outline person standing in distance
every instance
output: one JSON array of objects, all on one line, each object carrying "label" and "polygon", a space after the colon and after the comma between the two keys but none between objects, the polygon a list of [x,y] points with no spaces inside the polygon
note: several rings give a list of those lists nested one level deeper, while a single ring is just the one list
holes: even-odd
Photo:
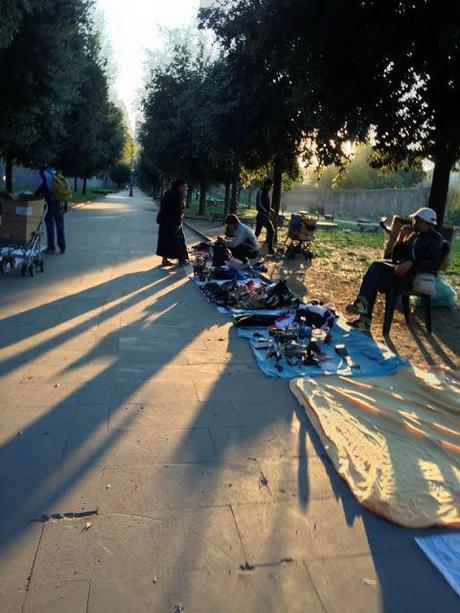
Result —
[{"label": "person standing in distance", "polygon": [[271,215],[272,213],[270,197],[270,192],[273,186],[273,179],[267,178],[258,192],[256,201],[257,213],[255,234],[258,238],[263,228],[265,228],[267,233],[268,252],[269,256],[274,254],[274,243],[275,231]]},{"label": "person standing in distance", "polygon": [[156,254],[162,257],[162,261],[161,266],[169,266],[173,264],[168,258],[177,258],[180,266],[188,263],[188,256],[182,224],[185,207],[185,198],[187,191],[187,185],[185,180],[181,179],[177,179],[171,183],[171,189],[166,191],[161,201],[160,210],[157,216],[157,222],[159,225],[157,249]]}]

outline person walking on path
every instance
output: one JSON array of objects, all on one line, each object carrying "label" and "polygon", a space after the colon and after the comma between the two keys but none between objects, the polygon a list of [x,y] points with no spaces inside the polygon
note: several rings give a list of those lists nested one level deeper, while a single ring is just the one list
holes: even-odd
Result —
[{"label": "person walking on path", "polygon": [[56,251],[55,242],[55,229],[57,237],[57,243],[61,253],[65,253],[66,247],[64,224],[64,204],[56,200],[53,196],[53,183],[56,172],[52,167],[49,166],[40,170],[40,174],[39,184],[35,192],[35,196],[43,196],[48,206],[45,218],[45,222],[47,234],[47,253],[53,253]]},{"label": "person walking on path", "polygon": [[255,234],[258,238],[263,228],[266,228],[269,255],[274,254],[274,243],[275,231],[271,215],[272,212],[270,198],[269,194],[273,186],[273,181],[269,178],[265,180],[263,185],[257,194],[256,203],[257,213]]},{"label": "person walking on path", "polygon": [[162,199],[157,219],[159,225],[158,240],[156,254],[162,257],[161,266],[169,266],[173,264],[168,258],[179,259],[179,265],[184,265],[188,260],[188,256],[182,224],[185,206],[185,197],[187,190],[186,180],[178,179],[172,182],[171,188],[167,190]]}]

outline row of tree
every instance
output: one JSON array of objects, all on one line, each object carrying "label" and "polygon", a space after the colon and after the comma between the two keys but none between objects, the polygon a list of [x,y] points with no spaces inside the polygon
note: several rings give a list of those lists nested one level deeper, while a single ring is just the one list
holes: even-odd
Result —
[{"label": "row of tree", "polygon": [[6,161],[6,190],[13,191],[13,164],[19,164],[34,168],[51,163],[66,175],[83,178],[83,190],[86,191],[86,179],[94,175],[104,173],[120,159],[126,138],[126,128],[123,113],[110,99],[107,63],[101,52],[100,30],[98,29],[93,0],[7,0],[0,28],[0,69],[2,84],[0,98],[0,155]]},{"label": "row of tree", "polygon": [[143,150],[140,165],[141,175],[155,177],[158,182],[165,175],[183,174],[193,183],[204,184],[219,180],[225,182],[235,208],[241,169],[254,169],[270,164],[275,182],[273,198],[275,208],[279,206],[283,172],[293,172],[299,157],[324,167],[334,164],[340,169],[350,158],[349,143],[366,143],[372,147],[371,163],[375,168],[420,170],[422,160],[429,159],[435,164],[429,205],[443,218],[447,199],[450,172],[460,155],[460,4],[456,2],[394,0],[378,3],[371,0],[225,0],[200,11],[200,27],[214,31],[221,51],[217,58],[206,52],[205,46],[176,45],[169,61],[153,68],[148,83],[144,102],[145,122],[141,135]]}]

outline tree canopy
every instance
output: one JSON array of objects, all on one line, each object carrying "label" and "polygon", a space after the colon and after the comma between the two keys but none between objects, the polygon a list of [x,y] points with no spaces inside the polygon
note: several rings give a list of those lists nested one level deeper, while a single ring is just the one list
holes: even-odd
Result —
[{"label": "tree canopy", "polygon": [[85,177],[107,169],[117,161],[120,156],[124,138],[122,115],[109,100],[107,76],[98,41],[98,34],[94,19],[93,0],[40,0],[36,2],[14,2],[8,0],[7,4],[16,18],[9,20],[9,38],[2,37],[3,48],[0,48],[0,69],[2,76],[2,95],[0,99],[0,155],[6,159],[6,188],[12,190],[12,166],[17,163],[35,168],[52,162],[69,174]]},{"label": "tree canopy", "polygon": [[332,0],[326,3],[321,0],[240,0],[202,10],[202,25],[213,28],[229,54],[238,48],[251,49],[253,60],[272,82],[286,82],[296,115],[291,124],[300,128],[303,138],[305,157],[315,158],[325,164],[345,162],[342,144],[348,140],[364,142],[372,131],[374,153],[373,164],[378,167],[409,167],[419,164],[422,158],[430,158],[435,166],[430,202],[442,219],[446,201],[450,170],[460,156],[460,121],[458,111],[460,99],[460,4],[431,0],[415,3],[408,0],[393,0],[383,3],[366,0]]}]

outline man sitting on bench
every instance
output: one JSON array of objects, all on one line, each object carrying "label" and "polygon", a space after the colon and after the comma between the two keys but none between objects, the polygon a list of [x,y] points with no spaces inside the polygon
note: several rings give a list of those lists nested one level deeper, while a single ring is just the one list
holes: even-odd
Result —
[{"label": "man sitting on bench", "polygon": [[437,222],[437,216],[434,210],[424,207],[412,214],[412,225],[402,226],[392,251],[392,261],[377,261],[371,264],[364,276],[358,296],[354,302],[345,308],[348,313],[359,315],[358,319],[348,323],[353,328],[366,332],[370,330],[374,305],[378,291],[387,293],[403,283],[411,284],[414,277],[417,272],[435,273],[439,268],[443,254],[444,239],[435,229]]},{"label": "man sitting on bench", "polygon": [[229,214],[225,220],[225,223],[228,229],[233,236],[231,239],[225,239],[220,236],[218,240],[223,241],[225,245],[229,248],[234,257],[246,263],[249,258],[257,258],[260,252],[257,239],[251,228],[241,222],[235,214]]}]

